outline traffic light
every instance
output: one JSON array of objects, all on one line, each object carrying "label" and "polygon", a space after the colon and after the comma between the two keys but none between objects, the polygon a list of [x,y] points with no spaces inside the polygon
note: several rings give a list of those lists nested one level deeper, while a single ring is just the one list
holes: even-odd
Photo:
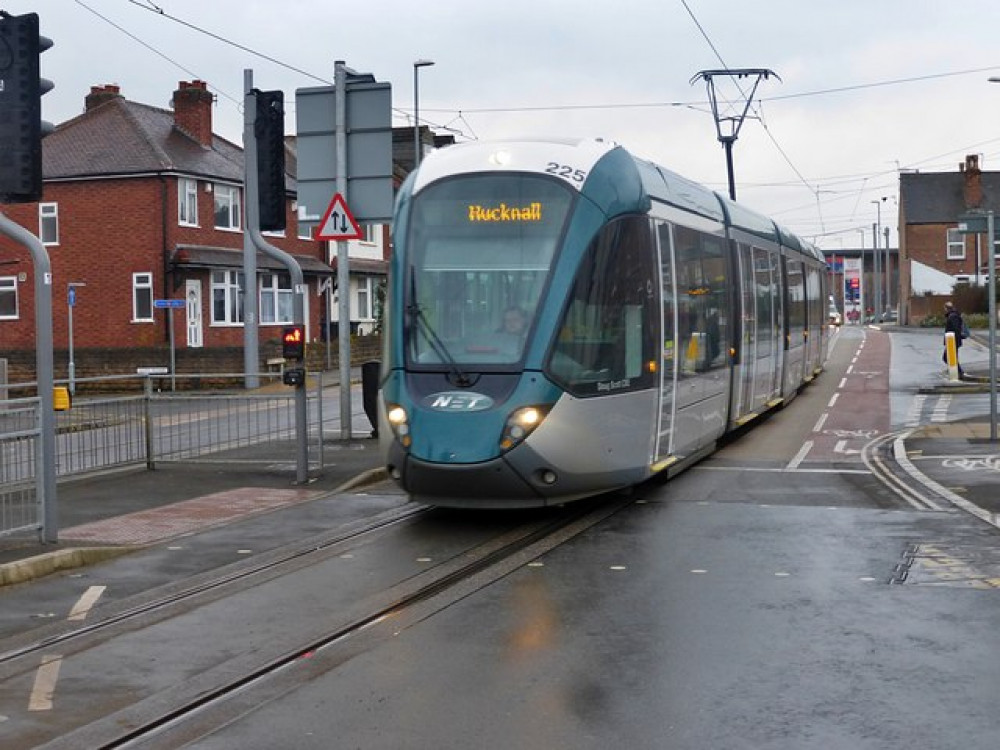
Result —
[{"label": "traffic light", "polygon": [[282,337],[282,355],[285,359],[296,360],[303,360],[305,339],[304,327],[300,325],[284,326]]},{"label": "traffic light", "polygon": [[261,231],[283,231],[286,225],[285,160],[283,91],[261,91],[255,89],[255,122],[254,129],[257,152],[259,227]]},{"label": "traffic light", "polygon": [[52,41],[39,35],[39,17],[34,12],[16,17],[0,10],[0,202],[36,202],[42,198],[42,158],[41,139],[53,131],[54,126],[41,120],[41,96],[53,88],[53,83],[40,77],[40,54],[52,46]]}]

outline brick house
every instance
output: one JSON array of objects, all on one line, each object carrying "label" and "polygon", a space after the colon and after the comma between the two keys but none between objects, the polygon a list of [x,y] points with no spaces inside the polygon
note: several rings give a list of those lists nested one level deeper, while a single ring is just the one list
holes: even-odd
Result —
[{"label": "brick house", "polygon": [[997,213],[1000,226],[1000,172],[981,172],[978,155],[967,155],[957,172],[937,173],[912,172],[900,174],[899,228],[901,289],[909,291],[902,296],[900,315],[903,322],[916,324],[928,313],[939,313],[941,300],[951,295],[955,283],[978,285],[987,283],[988,250],[983,246],[985,238],[978,235],[963,235],[958,230],[959,216],[973,210],[992,210]]},{"label": "brick house", "polygon": [[[243,350],[243,150],[212,132],[213,96],[202,81],[181,82],[173,94],[172,111],[125,100],[117,86],[95,86],[85,99],[85,113],[62,124],[43,143],[44,196],[41,202],[0,206],[6,215],[40,237],[48,250],[53,272],[53,330],[57,379],[65,373],[62,354],[68,346],[68,288],[74,284],[73,341],[78,363],[89,355],[107,360],[132,351],[164,349],[169,338],[167,312],[154,306],[155,299],[185,300],[185,306],[173,314],[175,347],[186,354],[186,372],[199,371],[198,356],[210,360],[213,351]],[[35,332],[33,266],[28,251],[0,236],[0,357],[29,361],[17,354],[33,353]],[[335,321],[337,308],[328,291],[336,270],[330,266],[330,248],[297,228],[294,179],[287,178],[286,232],[264,234],[269,242],[296,257],[305,275],[307,335],[311,341],[323,341],[326,316]],[[374,288],[386,272],[387,229],[366,226],[366,240],[351,243],[352,330],[375,327]],[[268,355],[267,343],[278,341],[281,325],[291,322],[291,287],[284,266],[258,252],[258,293],[262,360]],[[286,153],[286,170],[295,174],[293,138]]]}]

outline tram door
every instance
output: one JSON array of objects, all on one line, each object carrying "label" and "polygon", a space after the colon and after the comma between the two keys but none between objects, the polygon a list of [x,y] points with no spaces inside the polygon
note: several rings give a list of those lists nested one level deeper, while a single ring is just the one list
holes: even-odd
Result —
[{"label": "tram door", "polygon": [[657,223],[658,252],[661,283],[661,333],[662,345],[660,375],[660,411],[655,461],[663,460],[673,452],[673,423],[677,382],[676,364],[678,360],[676,349],[677,334],[676,313],[676,290],[673,245],[671,239],[671,226],[666,223]]},{"label": "tram door", "polygon": [[738,418],[754,412],[753,388],[757,359],[756,347],[757,337],[757,324],[752,249],[749,245],[740,243],[738,247],[740,290],[741,339],[740,346],[741,358],[736,386],[739,396],[734,413]]}]

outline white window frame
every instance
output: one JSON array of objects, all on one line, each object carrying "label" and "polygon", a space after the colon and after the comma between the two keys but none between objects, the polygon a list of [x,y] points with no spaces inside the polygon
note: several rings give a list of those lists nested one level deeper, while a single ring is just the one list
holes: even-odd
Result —
[{"label": "white window frame", "polygon": [[[272,273],[262,273],[260,277],[259,302],[260,321],[261,325],[273,325],[292,324],[294,315],[293,308],[294,301],[291,280],[289,274]],[[270,305],[265,305],[265,299],[270,299]]]},{"label": "white window frame", "polygon": [[[132,323],[139,323],[154,322],[153,291],[153,272],[133,272],[132,277]],[[148,316],[140,316],[140,301],[148,301]]]},{"label": "white window frame", "polygon": [[195,227],[199,226],[198,221],[198,195],[197,191],[198,185],[197,180],[188,178],[179,178],[178,183],[178,224],[182,226],[190,226]]},{"label": "white window frame", "polygon": [[947,244],[946,251],[946,260],[964,260],[966,257],[966,252],[964,236],[957,228],[948,228],[946,240]]},{"label": "white window frame", "polygon": [[39,238],[44,245],[59,245],[58,203],[39,203]]},{"label": "white window frame", "polygon": [[374,292],[373,277],[369,276],[361,276],[356,278],[356,315],[358,321],[369,321],[374,319]]},{"label": "white window frame", "polygon": [[[240,191],[238,187],[216,183],[213,188],[214,200],[214,220],[216,229],[224,231],[241,231]],[[225,217],[225,223],[220,223],[220,214]]]},{"label": "white window frame", "polygon": [[13,314],[4,314],[0,308],[0,320],[15,320],[19,319],[19,309],[18,282],[16,276],[0,276],[0,296],[12,293],[14,302],[13,309]]},{"label": "white window frame", "polygon": [[[235,270],[213,270],[210,276],[211,306],[211,326],[242,326],[244,312],[243,297],[244,293],[243,272]],[[222,318],[217,317],[216,301],[220,293],[224,311]]]}]

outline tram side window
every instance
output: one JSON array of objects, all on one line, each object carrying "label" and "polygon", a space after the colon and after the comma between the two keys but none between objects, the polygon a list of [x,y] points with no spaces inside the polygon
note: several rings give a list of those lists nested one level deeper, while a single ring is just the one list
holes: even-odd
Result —
[{"label": "tram side window", "polygon": [[789,345],[791,349],[801,346],[804,342],[804,333],[806,318],[805,282],[803,275],[803,264],[799,261],[789,261],[787,266],[789,313]]},{"label": "tram side window", "polygon": [[571,392],[580,396],[598,395],[652,387],[655,383],[659,334],[659,295],[654,253],[649,221],[645,216],[619,218],[605,226],[591,244],[578,272],[547,365],[547,372]]},{"label": "tram side window", "polygon": [[725,245],[723,239],[677,225],[675,229],[677,303],[678,355],[681,359],[680,373],[689,375],[727,366],[728,316]]}]

